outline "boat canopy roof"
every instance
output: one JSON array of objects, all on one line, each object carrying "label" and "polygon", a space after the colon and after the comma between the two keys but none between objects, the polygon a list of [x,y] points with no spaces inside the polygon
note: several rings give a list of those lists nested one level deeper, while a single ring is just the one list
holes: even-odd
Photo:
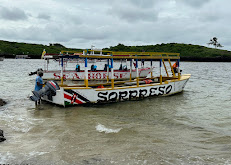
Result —
[{"label": "boat canopy roof", "polygon": [[61,55],[59,55],[59,58],[83,58],[102,59],[144,59],[149,60],[156,59],[170,59],[175,60],[180,59],[180,53],[175,53],[157,52],[127,52],[109,51],[101,51],[99,52],[101,53],[97,54],[88,53],[92,51],[97,52],[97,50],[83,50],[83,52],[65,51],[61,51]]}]

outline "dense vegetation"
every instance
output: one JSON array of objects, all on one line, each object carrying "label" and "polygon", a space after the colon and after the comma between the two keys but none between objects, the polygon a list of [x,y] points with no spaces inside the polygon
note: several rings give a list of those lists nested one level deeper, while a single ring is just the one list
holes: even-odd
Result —
[{"label": "dense vegetation", "polygon": [[107,50],[118,51],[134,51],[143,52],[141,51],[150,52],[171,52],[180,53],[181,59],[182,60],[202,61],[231,61],[231,52],[226,50],[222,50],[218,49],[210,48],[204,46],[187,44],[170,43],[168,44],[146,45],[144,46],[126,46],[122,44],[119,44],[116,46],[108,48]]},{"label": "dense vegetation", "polygon": [[1,41],[0,39],[0,56],[4,56],[7,58],[15,58],[16,55],[27,55],[31,58],[41,58],[41,55],[44,49],[45,49],[47,53],[52,54],[59,54],[61,50],[78,50],[76,49],[67,48],[60,44],[50,44],[49,46],[40,44],[35,44],[21,43],[15,42]]},{"label": "dense vegetation", "polygon": [[[181,54],[181,60],[204,61],[231,61],[231,52],[226,50],[222,50],[213,48],[209,48],[204,46],[187,44],[169,43],[167,44],[148,45],[140,46],[126,46],[122,44],[118,44],[117,46],[112,46],[109,48],[105,48],[105,50],[119,51],[140,52],[144,51],[147,52],[176,52]],[[37,44],[33,44],[13,42],[3,41],[0,40],[0,56],[4,56],[7,58],[15,58],[16,55],[27,55],[31,58],[40,58],[43,50],[44,48],[48,54],[59,54],[61,50],[74,50],[78,51],[78,49],[74,49],[68,48],[60,44],[50,44],[49,46],[45,45]]]}]

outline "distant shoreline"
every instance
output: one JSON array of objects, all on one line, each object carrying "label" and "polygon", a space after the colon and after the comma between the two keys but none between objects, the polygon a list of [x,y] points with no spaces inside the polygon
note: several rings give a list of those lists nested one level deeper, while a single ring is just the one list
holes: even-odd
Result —
[{"label": "distant shoreline", "polygon": [[204,58],[189,57],[181,57],[180,59],[181,61],[185,61],[200,62],[231,62],[231,58],[223,57],[216,57],[212,58],[214,57]]},{"label": "distant shoreline", "polygon": [[[231,57],[206,57],[208,58],[204,57],[206,58],[191,57],[180,57],[181,62],[182,61],[195,62],[231,62]],[[39,56],[28,56],[30,57],[25,59],[41,59],[41,57]],[[5,56],[5,59],[15,59],[15,57],[13,57]]]},{"label": "distant shoreline", "polygon": [[[181,61],[185,61],[206,62],[231,62],[231,51],[214,48],[197,45],[188,44],[180,43],[164,43],[153,45],[147,45],[127,46],[120,43],[116,46],[111,46],[108,48],[103,48],[102,51],[109,51],[132,52],[158,52],[179,53]],[[0,40],[0,56],[5,56],[5,58],[16,58],[18,55],[32,59],[40,59],[43,52],[45,48],[46,53],[51,54],[60,54],[61,50],[81,52],[86,49],[81,49],[67,48],[59,43],[47,45],[36,44],[24,43],[4,41]]]}]

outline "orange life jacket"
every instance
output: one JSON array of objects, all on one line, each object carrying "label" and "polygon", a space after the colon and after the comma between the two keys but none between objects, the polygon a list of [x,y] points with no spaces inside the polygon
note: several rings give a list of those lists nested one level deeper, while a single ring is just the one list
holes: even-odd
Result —
[{"label": "orange life jacket", "polygon": [[175,68],[177,67],[177,63],[174,63],[172,67]]}]

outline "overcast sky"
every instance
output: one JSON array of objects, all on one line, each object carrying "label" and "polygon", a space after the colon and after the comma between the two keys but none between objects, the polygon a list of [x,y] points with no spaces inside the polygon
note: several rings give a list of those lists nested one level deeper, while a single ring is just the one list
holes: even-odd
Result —
[{"label": "overcast sky", "polygon": [[164,43],[183,43],[207,46],[207,44],[212,37],[217,37],[219,42],[224,46],[222,49],[231,50],[231,12],[230,8],[231,4],[231,0],[0,0],[0,40],[42,44],[47,45],[50,43],[60,43],[69,48],[90,48],[92,44],[97,48],[103,48],[111,46],[115,46],[119,43],[126,45],[152,45]]}]

